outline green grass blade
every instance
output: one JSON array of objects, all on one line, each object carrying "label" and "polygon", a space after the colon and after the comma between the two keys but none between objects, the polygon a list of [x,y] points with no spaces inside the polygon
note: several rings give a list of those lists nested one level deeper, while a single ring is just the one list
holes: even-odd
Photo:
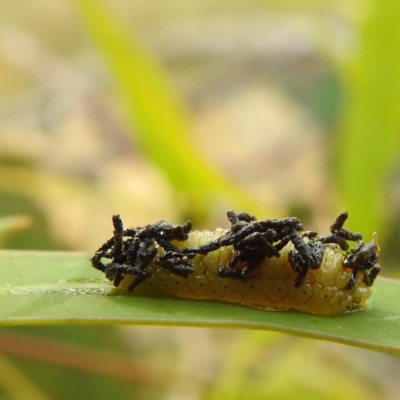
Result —
[{"label": "green grass blade", "polygon": [[207,200],[213,200],[221,196],[237,206],[255,212],[265,209],[231,182],[202,159],[200,152],[189,139],[190,123],[187,110],[170,83],[167,75],[135,36],[133,29],[128,29],[108,10],[102,7],[96,0],[76,0],[76,4],[85,24],[105,56],[122,94],[133,129],[129,132],[132,139],[139,142],[146,155],[161,168],[175,188],[200,204]]},{"label": "green grass blade", "polygon": [[330,318],[321,317],[297,312],[268,312],[220,302],[187,300],[173,297],[132,294],[112,288],[111,284],[104,279],[101,273],[91,268],[87,254],[53,252],[26,252],[0,251],[0,258],[0,325],[79,324],[141,324],[265,329],[347,344],[400,355],[400,281],[378,279],[374,287],[371,306],[367,310]]},{"label": "green grass blade", "polygon": [[365,17],[359,28],[359,40],[358,47],[354,53],[341,67],[342,76],[348,99],[344,105],[344,114],[337,154],[338,173],[345,204],[352,216],[348,227],[356,227],[368,237],[377,229],[382,237],[386,236],[384,217],[388,210],[387,195],[387,188],[393,168],[398,159],[400,144],[399,128],[400,124],[400,56],[400,31],[397,24],[400,19],[400,3],[394,0],[371,0],[365,4],[366,10],[360,10]]}]

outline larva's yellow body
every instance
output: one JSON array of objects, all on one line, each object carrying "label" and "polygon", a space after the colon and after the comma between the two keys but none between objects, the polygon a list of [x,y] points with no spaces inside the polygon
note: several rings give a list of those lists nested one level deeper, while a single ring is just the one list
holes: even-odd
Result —
[{"label": "larva's yellow body", "polygon": [[[290,241],[280,252],[280,257],[265,258],[260,267],[251,273],[252,278],[247,281],[229,278],[222,278],[217,275],[218,269],[227,265],[234,253],[232,246],[222,247],[205,255],[196,255],[190,263],[194,270],[187,278],[181,277],[168,271],[152,262],[148,267],[150,276],[137,287],[136,291],[164,293],[192,299],[205,299],[236,303],[256,308],[270,310],[285,310],[292,309],[327,316],[332,316],[355,310],[362,309],[372,290],[364,282],[360,274],[351,290],[346,288],[351,276],[351,271],[343,266],[344,254],[336,244],[326,244],[323,261],[320,268],[309,271],[301,287],[295,287],[294,283],[298,274],[293,269],[288,259],[288,251],[295,249]],[[199,247],[224,235],[227,231],[218,228],[215,232],[203,231],[190,231],[188,240],[182,242],[174,241],[173,244],[179,248]],[[126,289],[133,280],[136,275],[125,275],[118,286]],[[158,248],[160,254],[164,251]]]}]

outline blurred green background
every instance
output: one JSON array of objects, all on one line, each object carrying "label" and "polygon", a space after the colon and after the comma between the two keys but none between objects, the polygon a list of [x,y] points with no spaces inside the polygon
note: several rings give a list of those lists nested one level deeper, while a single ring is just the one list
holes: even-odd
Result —
[{"label": "blurred green background", "polygon": [[[398,277],[400,198],[399,128],[400,116],[400,4],[392,0],[317,1],[231,0],[108,1],[92,0],[12,0],[1,4],[0,69],[0,247],[14,249],[94,251],[111,233],[111,214],[120,213],[127,225],[141,225],[163,219],[178,223],[190,218],[197,229],[227,227],[226,210],[246,210],[261,218],[297,215],[307,227],[325,233],[340,210],[349,210],[348,228],[362,232],[367,241],[378,230],[384,276]],[[132,399],[355,399],[395,399],[399,389],[399,358],[369,351],[273,333],[232,330],[162,327],[32,327],[0,329],[0,395],[6,399]]]}]

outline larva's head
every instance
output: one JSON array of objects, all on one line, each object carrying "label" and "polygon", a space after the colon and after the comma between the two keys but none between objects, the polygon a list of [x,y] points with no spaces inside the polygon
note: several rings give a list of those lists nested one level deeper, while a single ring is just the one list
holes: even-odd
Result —
[{"label": "larva's head", "polygon": [[352,248],[350,252],[346,257],[343,262],[344,266],[352,269],[358,271],[365,271],[369,270],[374,267],[378,259],[379,255],[379,247],[375,238],[365,245],[361,240],[355,247]]}]

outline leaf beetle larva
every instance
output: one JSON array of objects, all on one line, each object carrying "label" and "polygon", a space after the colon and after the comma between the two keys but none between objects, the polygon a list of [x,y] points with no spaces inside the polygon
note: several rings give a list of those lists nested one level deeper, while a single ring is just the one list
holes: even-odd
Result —
[{"label": "leaf beetle larva", "polygon": [[[112,217],[114,229],[114,235],[99,248],[91,259],[93,267],[103,272],[116,286],[131,291],[166,293],[193,299],[212,299],[240,304],[265,310],[282,310],[293,309],[321,315],[330,316],[363,308],[371,292],[370,287],[380,271],[380,266],[376,264],[379,250],[375,236],[371,242],[364,244],[361,234],[348,231],[343,226],[349,214],[342,211],[331,226],[329,235],[321,236],[312,231],[305,231],[298,218],[269,219],[258,221],[248,213],[229,211],[227,215],[232,227],[228,230],[218,229],[214,231],[192,231],[192,223],[188,220],[183,226],[161,221],[142,227],[124,229],[119,214]],[[349,241],[358,242],[349,250]]]}]

